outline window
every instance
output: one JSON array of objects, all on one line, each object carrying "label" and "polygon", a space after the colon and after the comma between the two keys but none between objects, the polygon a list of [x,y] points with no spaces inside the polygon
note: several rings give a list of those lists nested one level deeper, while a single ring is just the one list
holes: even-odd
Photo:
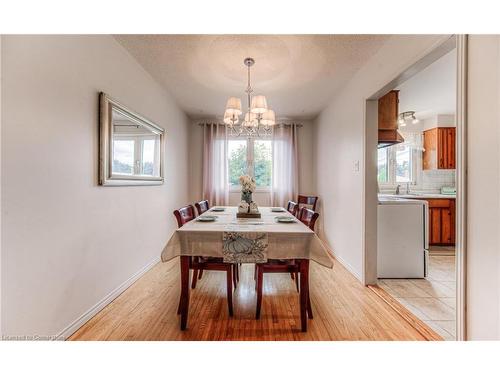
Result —
[{"label": "window", "polygon": [[239,177],[242,175],[247,174],[247,140],[228,140],[228,159],[229,182],[230,186],[235,186],[239,185]]},{"label": "window", "polygon": [[146,139],[142,141],[142,156],[141,160],[142,164],[142,174],[147,175],[154,176],[155,146],[156,143],[154,139]]},{"label": "window", "polygon": [[235,190],[239,189],[239,176],[247,174],[255,178],[257,189],[265,190],[271,188],[272,174],[272,141],[263,139],[250,139],[246,140],[238,139],[233,139],[228,141],[228,163],[229,185]]},{"label": "window", "polygon": [[380,183],[384,183],[388,182],[388,149],[386,148],[380,148],[382,149],[378,149],[378,182]]},{"label": "window", "polygon": [[415,183],[415,173],[414,169],[416,168],[414,155],[415,149],[408,144],[402,143],[403,144],[394,145],[389,147],[378,149],[378,180],[379,184],[393,185],[401,183]]},{"label": "window", "polygon": [[113,171],[118,174],[155,176],[159,175],[159,165],[158,161],[160,156],[159,143],[159,139],[148,136],[122,135],[114,136],[113,145]]},{"label": "window", "polygon": [[392,146],[395,148],[395,178],[396,182],[404,182],[402,183],[412,182],[411,153],[411,148],[407,145],[404,144]]},{"label": "window", "polygon": [[253,142],[254,150],[253,148],[254,164],[254,175],[256,182],[257,187],[271,187],[272,165],[272,145],[270,140],[256,140]]},{"label": "window", "polygon": [[134,140],[115,140],[113,143],[113,150],[114,154],[113,161],[113,169],[116,173],[125,174],[133,174],[134,164]]}]

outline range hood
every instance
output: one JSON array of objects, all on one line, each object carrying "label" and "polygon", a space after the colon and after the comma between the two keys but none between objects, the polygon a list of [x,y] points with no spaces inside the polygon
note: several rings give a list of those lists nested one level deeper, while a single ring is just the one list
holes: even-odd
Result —
[{"label": "range hood", "polygon": [[399,90],[392,90],[378,100],[378,148],[384,148],[396,144],[401,143],[405,140],[398,131],[399,99]]},{"label": "range hood", "polygon": [[380,130],[379,128],[378,133],[378,148],[382,148],[392,146],[392,145],[404,142],[404,139],[400,133],[396,130],[386,130],[388,129]]}]

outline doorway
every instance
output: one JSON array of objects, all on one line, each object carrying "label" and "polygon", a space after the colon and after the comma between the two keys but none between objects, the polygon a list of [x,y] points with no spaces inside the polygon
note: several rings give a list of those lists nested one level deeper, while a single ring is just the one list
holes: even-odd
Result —
[{"label": "doorway", "polygon": [[[408,311],[443,338],[449,340],[465,340],[465,201],[465,135],[466,56],[467,36],[452,36],[425,56],[367,100],[365,110],[365,194],[364,283],[385,293],[391,300]],[[399,136],[405,140],[388,147],[378,148],[379,136],[379,100],[389,93],[398,96],[401,109],[398,113]],[[404,223],[412,209],[416,212],[413,222]],[[454,80],[450,99],[450,87],[438,87],[447,85]],[[448,80],[443,80],[443,74],[448,75]],[[409,260],[412,256],[419,261]],[[443,93],[449,96],[443,99]]]}]

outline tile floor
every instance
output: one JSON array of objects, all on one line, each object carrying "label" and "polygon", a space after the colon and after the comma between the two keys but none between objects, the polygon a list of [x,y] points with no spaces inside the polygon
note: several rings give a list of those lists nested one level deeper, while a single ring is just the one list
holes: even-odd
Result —
[{"label": "tile floor", "polygon": [[429,261],[429,270],[427,278],[423,279],[379,279],[379,285],[415,315],[423,321],[446,340],[455,340],[455,257],[452,252],[447,255],[440,251],[433,251],[431,246]]}]

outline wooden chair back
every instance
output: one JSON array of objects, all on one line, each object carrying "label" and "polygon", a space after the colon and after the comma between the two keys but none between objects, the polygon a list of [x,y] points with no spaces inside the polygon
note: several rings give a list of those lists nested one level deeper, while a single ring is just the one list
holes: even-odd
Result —
[{"label": "wooden chair back", "polygon": [[298,204],[299,208],[301,208],[305,205],[310,207],[305,207],[313,210],[311,211],[316,211],[316,207],[318,199],[318,197],[316,196],[311,196],[299,195],[298,198]]},{"label": "wooden chair back", "polygon": [[191,205],[189,205],[173,211],[174,216],[177,220],[178,226],[179,228],[183,226],[186,223],[192,220],[196,217],[194,207]]},{"label": "wooden chair back", "polygon": [[319,216],[319,213],[314,212],[314,211],[304,207],[302,207],[299,212],[298,219],[304,224],[314,231],[314,229],[315,223]]},{"label": "wooden chair back", "polygon": [[298,208],[298,204],[297,203],[292,201],[288,201],[287,207],[287,211],[291,213],[294,216],[296,216]]},{"label": "wooden chair back", "polygon": [[199,216],[210,209],[208,200],[205,200],[195,203],[195,206]]}]

